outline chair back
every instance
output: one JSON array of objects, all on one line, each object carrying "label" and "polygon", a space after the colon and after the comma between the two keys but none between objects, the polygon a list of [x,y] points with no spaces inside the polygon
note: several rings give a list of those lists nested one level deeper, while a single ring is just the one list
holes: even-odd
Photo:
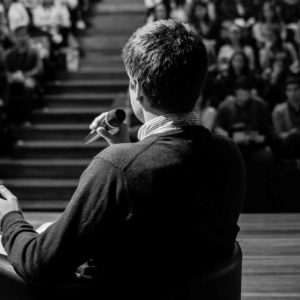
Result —
[{"label": "chair back", "polygon": [[230,259],[220,265],[213,268],[204,272],[198,277],[188,282],[187,289],[187,296],[186,300],[241,300],[241,293],[242,271],[242,252],[240,246],[236,241],[234,251]]}]

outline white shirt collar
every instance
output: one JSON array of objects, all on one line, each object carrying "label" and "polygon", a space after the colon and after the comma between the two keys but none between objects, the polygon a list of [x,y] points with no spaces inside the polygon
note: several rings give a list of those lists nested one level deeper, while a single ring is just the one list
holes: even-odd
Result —
[{"label": "white shirt collar", "polygon": [[185,126],[194,125],[199,125],[200,123],[197,115],[194,111],[189,113],[177,114],[168,114],[159,116],[152,119],[147,122],[143,125],[141,127],[138,132],[138,138],[140,141],[151,135],[155,134],[168,132],[180,129]]}]

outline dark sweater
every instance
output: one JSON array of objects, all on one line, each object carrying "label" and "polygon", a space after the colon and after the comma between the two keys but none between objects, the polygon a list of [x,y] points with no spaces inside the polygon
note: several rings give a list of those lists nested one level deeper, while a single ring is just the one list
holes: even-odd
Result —
[{"label": "dark sweater", "polygon": [[24,279],[33,283],[47,283],[70,279],[78,266],[92,257],[101,272],[106,288],[111,282],[114,289],[109,293],[120,291],[123,296],[127,293],[132,294],[132,290],[149,291],[160,290],[160,283],[191,277],[202,269],[230,255],[239,229],[237,223],[245,191],[245,181],[244,168],[240,154],[233,142],[220,136],[214,136],[202,126],[191,126],[175,132],[150,136],[142,141],[132,144],[121,144],[110,146],[96,156],[82,175],[78,187],[65,211],[57,221],[39,236],[18,212],[11,212],[4,217],[1,224],[3,232],[2,242],[8,254],[9,260]]}]

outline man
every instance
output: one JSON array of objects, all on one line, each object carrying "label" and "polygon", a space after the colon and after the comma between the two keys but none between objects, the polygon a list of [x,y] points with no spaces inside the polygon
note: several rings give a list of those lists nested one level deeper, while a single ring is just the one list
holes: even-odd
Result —
[{"label": "man", "polygon": [[216,132],[231,137],[239,146],[246,161],[253,163],[270,165],[272,159],[272,153],[267,143],[270,136],[271,124],[271,120],[265,104],[262,100],[251,97],[251,91],[253,87],[251,79],[245,78],[240,78],[236,83],[234,88],[235,92],[235,96],[227,99],[222,103],[220,104],[216,122]]},{"label": "man", "polygon": [[143,27],[133,34],[123,50],[123,57],[130,80],[129,87],[131,105],[136,116],[144,124],[139,131],[139,142],[128,143],[128,131],[125,123],[115,135],[98,126],[106,115],[100,115],[91,125],[91,129],[97,130],[111,145],[96,156],[82,176],[77,189],[65,211],[58,220],[39,235],[32,228],[23,218],[16,198],[2,186],[0,190],[3,198],[0,202],[2,240],[10,261],[20,276],[30,283],[41,284],[53,284],[70,279],[79,265],[91,259],[98,270],[98,292],[105,300],[105,294],[111,299],[162,299],[166,293],[174,294],[184,281],[194,276],[206,267],[218,263],[231,255],[238,230],[237,223],[245,191],[244,169],[241,157],[235,145],[225,138],[214,136],[206,129],[198,124],[193,108],[199,96],[207,68],[207,60],[205,48],[199,36],[191,27],[175,21],[158,21]]},{"label": "man", "polygon": [[277,105],[274,109],[272,114],[273,124],[276,139],[279,141],[279,145],[282,152],[281,153],[283,156],[291,158],[300,158],[300,80],[299,76],[290,76],[286,82],[286,101],[283,103]]},{"label": "man", "polygon": [[19,123],[29,121],[31,110],[33,107],[33,102],[38,86],[38,79],[42,76],[43,68],[42,62],[37,52],[31,48],[27,31],[27,27],[22,26],[15,29],[14,36],[16,41],[16,45],[8,51],[5,61],[10,93],[9,98],[9,114],[12,121]]}]

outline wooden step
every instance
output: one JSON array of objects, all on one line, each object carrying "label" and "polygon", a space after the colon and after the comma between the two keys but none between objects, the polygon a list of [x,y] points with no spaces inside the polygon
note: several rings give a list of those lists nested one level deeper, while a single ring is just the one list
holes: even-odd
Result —
[{"label": "wooden step", "polygon": [[48,200],[52,199],[63,200],[69,200],[75,191],[78,184],[78,180],[72,179],[51,179],[47,178],[45,179],[2,179],[4,185],[14,193],[21,201],[32,200]]},{"label": "wooden step", "polygon": [[[95,18],[91,19],[91,27],[85,31],[85,35],[122,35],[129,36],[139,27],[145,22],[146,18],[145,14],[138,14],[135,16],[124,14],[114,14],[113,17],[110,13],[106,15],[102,15],[101,18]],[[122,24],[122,26],[116,26],[116,24]]]},{"label": "wooden step", "polygon": [[97,72],[103,68],[112,68],[121,67],[124,65],[121,56],[121,49],[118,54],[112,55],[106,55],[104,56],[100,54],[96,51],[90,51],[81,59],[80,64],[80,72]]},{"label": "wooden step", "polygon": [[[104,50],[118,50],[120,54],[121,53],[120,51],[124,46],[128,40],[130,36],[126,34],[114,35],[113,36],[108,33],[109,34],[105,34],[90,36],[84,36],[80,38],[80,43],[85,51],[89,51],[92,49],[98,49],[99,51]],[[111,55],[115,53],[113,52],[109,52],[107,53]]]},{"label": "wooden step", "polygon": [[113,106],[115,99],[118,96],[114,93],[110,94],[105,94],[99,93],[101,94],[56,94],[48,95],[44,96],[44,102],[48,108],[70,108],[75,107],[79,108],[80,107],[82,108],[97,107],[104,111]]},{"label": "wooden step", "polygon": [[92,159],[96,155],[102,150],[108,146],[107,142],[103,139],[98,140],[98,141],[88,145],[85,145],[83,141],[18,141],[14,149],[13,156],[16,160],[17,158],[22,159],[28,158],[35,159],[45,158],[46,159],[58,159],[62,158],[67,159],[77,158],[86,159]]},{"label": "wooden step", "polygon": [[91,160],[85,159],[22,159],[18,160],[6,159],[0,159],[0,178],[61,178],[78,179],[81,174],[88,165]]},{"label": "wooden step", "polygon": [[128,14],[134,15],[138,14],[139,15],[145,15],[146,11],[142,0],[137,3],[125,3],[127,2],[111,3],[107,2],[103,3],[99,3],[97,4],[93,7],[92,16],[96,17],[98,17],[94,15],[106,15],[110,14],[114,15],[121,14],[130,15]]},{"label": "wooden step", "polygon": [[122,64],[121,66],[103,67],[96,71],[90,71],[90,72],[83,70],[78,71],[80,72],[62,72],[58,74],[57,75],[57,79],[60,80],[100,80],[107,79],[111,80],[116,79],[127,79],[127,76],[125,68]]},{"label": "wooden step", "polygon": [[22,128],[17,131],[16,132],[17,137],[22,140],[50,140],[65,141],[65,139],[82,141],[89,132],[89,127],[90,123],[82,124],[67,124],[63,123],[61,124],[38,124],[27,127]]},{"label": "wooden step", "polygon": [[58,81],[59,80],[49,83],[45,87],[45,92],[48,93],[106,93],[114,93],[123,92],[127,90],[128,86],[128,80],[78,80]]},{"label": "wooden step", "polygon": [[74,124],[85,123],[83,124],[91,123],[95,117],[103,112],[108,110],[106,108],[104,111],[103,107],[78,108],[71,107],[69,108],[52,108],[34,111],[31,118],[34,123],[47,124],[59,123],[60,124],[70,124],[76,123]]}]

